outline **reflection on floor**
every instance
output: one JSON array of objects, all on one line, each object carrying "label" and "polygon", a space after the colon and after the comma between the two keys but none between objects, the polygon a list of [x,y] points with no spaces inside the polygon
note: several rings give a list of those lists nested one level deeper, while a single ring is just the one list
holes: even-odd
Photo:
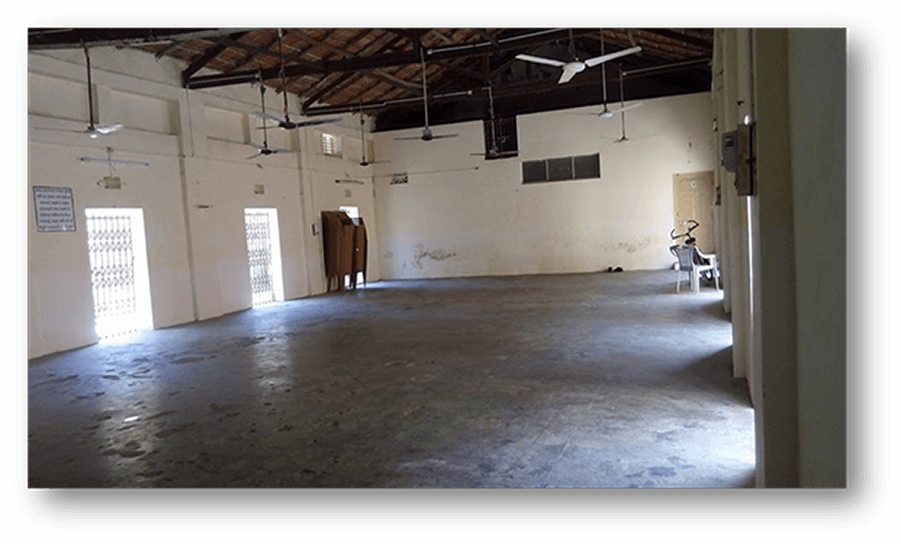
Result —
[{"label": "reflection on floor", "polygon": [[731,328],[722,311],[721,293],[706,287],[701,294],[675,293],[673,271],[375,282],[360,290],[291,301],[175,328],[143,332],[121,343],[100,344],[34,360],[29,363],[29,487],[590,487],[752,487],[754,456],[753,415],[744,380],[731,378]]}]

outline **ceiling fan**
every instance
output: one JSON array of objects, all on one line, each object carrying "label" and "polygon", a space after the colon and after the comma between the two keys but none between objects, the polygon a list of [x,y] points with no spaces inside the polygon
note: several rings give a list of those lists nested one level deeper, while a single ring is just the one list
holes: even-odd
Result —
[{"label": "ceiling fan", "polygon": [[[616,110],[609,110],[607,106],[607,95],[606,74],[606,70],[602,70],[603,105],[603,110],[597,114],[590,114],[595,115],[603,119],[608,119],[613,118],[616,113],[641,106],[641,103],[632,104],[628,106],[624,106]],[[601,30],[601,55],[604,56],[604,41],[603,30]]]},{"label": "ceiling fan", "polygon": [[94,121],[93,101],[90,58],[87,45],[84,45],[86,59],[87,75],[87,83],[89,114],[89,124],[86,130],[72,130],[45,128],[39,128],[39,130],[53,130],[59,132],[74,132],[86,134],[92,138],[96,138],[99,136],[107,135],[122,129],[123,125],[119,123],[103,126],[95,126]]},{"label": "ceiling fan", "polygon": [[526,61],[553,66],[564,69],[558,82],[559,85],[568,82],[577,74],[588,68],[596,66],[617,58],[631,54],[640,52],[642,50],[640,46],[633,47],[609,54],[595,57],[582,61],[577,58],[575,54],[572,33],[570,28],[570,53],[574,60],[569,62],[565,62],[558,60],[524,54],[518,54],[515,58]]},{"label": "ceiling fan", "polygon": [[391,161],[367,161],[366,154],[367,143],[366,142],[364,130],[365,119],[364,119],[362,110],[361,108],[360,115],[361,137],[362,160],[361,158],[360,166],[368,166],[374,164],[378,164],[387,163]]},{"label": "ceiling fan", "polygon": [[335,118],[312,120],[297,122],[291,121],[289,116],[288,109],[287,86],[286,88],[284,58],[282,48],[282,40],[283,36],[282,29],[278,28],[278,41],[280,61],[280,69],[279,74],[282,81],[282,92],[284,99],[284,120],[269,114],[264,111],[253,113],[264,119],[268,119],[276,123],[278,127],[286,130],[290,130],[310,126],[335,123],[340,122],[342,118]]},{"label": "ceiling fan", "polygon": [[623,76],[622,65],[620,65],[619,70],[620,92],[621,106],[619,110],[617,110],[621,115],[622,137],[614,143],[618,143],[628,141],[628,138],[626,137],[625,124],[625,110],[635,107],[641,103],[632,105],[628,108],[624,106]]},{"label": "ceiling fan", "polygon": [[519,155],[517,151],[500,151],[498,144],[498,140],[502,141],[506,139],[506,137],[502,137],[498,138],[496,134],[496,125],[494,111],[494,104],[492,91],[492,87],[488,85],[490,121],[491,125],[491,141],[488,149],[486,153],[471,153],[471,155],[478,156],[485,156],[490,159]]},{"label": "ceiling fan", "polygon": [[260,88],[261,104],[263,119],[263,144],[261,145],[254,143],[250,144],[257,148],[258,152],[257,154],[247,157],[247,159],[252,159],[261,156],[267,156],[272,154],[290,152],[290,150],[284,149],[271,149],[268,145],[268,141],[265,108],[265,100],[264,98],[266,89],[263,83],[262,77],[260,74]]},{"label": "ceiling fan", "polygon": [[420,48],[420,54],[422,69],[424,114],[425,124],[421,136],[411,137],[398,137],[394,140],[416,140],[420,139],[424,141],[429,141],[440,138],[449,138],[458,136],[458,134],[449,134],[437,135],[433,134],[428,124],[428,107],[427,92],[426,71],[423,48]]}]

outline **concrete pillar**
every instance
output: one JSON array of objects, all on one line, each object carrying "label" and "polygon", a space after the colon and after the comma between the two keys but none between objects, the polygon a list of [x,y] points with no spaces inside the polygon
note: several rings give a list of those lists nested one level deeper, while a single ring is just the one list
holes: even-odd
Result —
[{"label": "concrete pillar", "polygon": [[722,134],[728,131],[725,110],[724,85],[725,59],[725,42],[724,37],[725,29],[715,29],[714,51],[712,69],[712,91],[714,107],[714,116],[717,128],[715,133],[716,165],[715,171],[717,188],[720,192],[720,205],[715,207],[717,232],[717,253],[724,287],[723,308],[726,313],[731,313],[731,298],[729,284],[731,279],[730,268],[731,261],[730,248],[730,241],[728,229],[728,213],[726,199],[726,192],[730,181],[727,173],[721,162],[722,152]]},{"label": "concrete pillar", "polygon": [[758,487],[795,487],[799,485],[798,400],[796,297],[791,159],[788,52],[788,31],[784,29],[756,29],[754,33],[754,84],[757,131],[756,135],[759,232],[759,305],[756,313],[760,330],[760,351],[757,355],[761,374],[761,403],[755,407],[755,417],[758,424]]},{"label": "concrete pillar", "polygon": [[791,157],[796,273],[799,280],[796,290],[797,329],[798,397],[800,486],[805,487],[846,487],[846,268],[846,29],[799,29],[788,32]]},{"label": "concrete pillar", "polygon": [[[747,267],[747,245],[744,239],[748,217],[744,214],[745,203],[743,197],[739,197],[734,185],[735,173],[725,173],[723,197],[726,214],[726,228],[728,235],[729,256],[728,260],[729,276],[726,287],[729,291],[733,332],[733,377],[743,377],[747,375],[750,334],[751,327],[748,322],[747,285],[748,272]],[[738,29],[725,29],[724,34],[724,73],[723,84],[725,132],[735,130],[741,121],[738,115],[739,87]]]},{"label": "concrete pillar", "polygon": [[[734,377],[750,377],[753,354],[753,314],[751,272],[751,252],[749,236],[749,200],[753,197],[743,196],[738,199],[737,215],[739,238],[736,242],[736,260],[739,272],[735,281],[737,290],[732,294],[739,298],[740,317],[738,321],[742,329],[741,343],[737,347],[742,350],[741,359],[742,365],[733,372]],[[753,120],[753,91],[751,87],[751,58],[750,29],[736,29],[736,91],[735,114],[737,124],[744,124],[746,119]]]},{"label": "concrete pillar", "polygon": [[322,227],[320,217],[320,210],[315,209],[315,199],[313,177],[311,167],[311,158],[315,148],[314,130],[300,130],[298,135],[299,139],[300,159],[299,175],[300,179],[300,191],[302,202],[302,210],[305,222],[303,230],[304,234],[304,251],[307,268],[308,288],[309,294],[314,295],[324,293],[326,289],[322,239]]}]

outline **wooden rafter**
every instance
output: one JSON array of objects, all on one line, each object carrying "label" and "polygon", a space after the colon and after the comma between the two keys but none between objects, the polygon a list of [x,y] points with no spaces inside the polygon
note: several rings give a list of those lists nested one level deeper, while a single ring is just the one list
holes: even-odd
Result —
[{"label": "wooden rafter", "polygon": [[[333,78],[327,85],[323,85],[311,95],[307,95],[301,109],[305,109],[328,93],[333,92],[337,87],[347,85],[357,74],[349,73],[345,73]],[[389,48],[401,38],[388,33],[386,33],[381,36],[372,42],[365,48],[355,55],[358,56],[363,56],[371,54],[376,54]],[[320,81],[324,82],[330,77],[327,77]]]},{"label": "wooden rafter", "polygon": [[[258,52],[251,51],[247,53],[244,58],[224,71],[223,73],[230,73],[244,66],[248,65],[259,56]],[[268,40],[261,48],[268,50],[275,45],[278,39],[277,34]]]},{"label": "wooden rafter", "polygon": [[[370,70],[395,66],[414,65],[420,61],[417,52],[406,52],[370,55],[362,55],[336,60],[312,61],[294,56],[290,59],[293,64],[285,67],[287,77],[309,74],[325,74],[336,72]],[[478,43],[469,43],[462,46],[452,46],[430,47],[427,52],[427,60],[446,60],[477,57],[493,53],[488,42],[484,42],[485,47]],[[507,38],[498,41],[502,50],[513,50],[536,46],[547,42],[569,37],[565,29],[545,32],[519,38]],[[220,76],[204,76],[192,78],[188,84],[189,88],[205,88],[246,82],[251,81],[256,77],[256,71]],[[264,78],[272,78],[272,74],[264,73]],[[580,30],[576,35],[586,34],[586,30]],[[260,49],[253,46],[246,46],[252,50]],[[271,56],[270,50],[262,52]],[[394,32],[405,35],[394,29],[390,29]]]},{"label": "wooden rafter", "polygon": [[[222,42],[211,47],[203,54],[186,68],[182,73],[182,79],[185,82],[194,74],[205,66],[230,46]],[[236,41],[246,33],[237,33],[226,36],[229,41]]]}]

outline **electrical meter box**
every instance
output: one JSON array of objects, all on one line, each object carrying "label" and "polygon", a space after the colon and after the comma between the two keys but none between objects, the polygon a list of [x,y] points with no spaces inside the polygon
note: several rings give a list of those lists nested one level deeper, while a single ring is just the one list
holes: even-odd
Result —
[{"label": "electrical meter box", "polygon": [[726,171],[731,173],[735,173],[737,168],[738,155],[737,144],[737,131],[733,131],[722,134],[721,163]]}]

